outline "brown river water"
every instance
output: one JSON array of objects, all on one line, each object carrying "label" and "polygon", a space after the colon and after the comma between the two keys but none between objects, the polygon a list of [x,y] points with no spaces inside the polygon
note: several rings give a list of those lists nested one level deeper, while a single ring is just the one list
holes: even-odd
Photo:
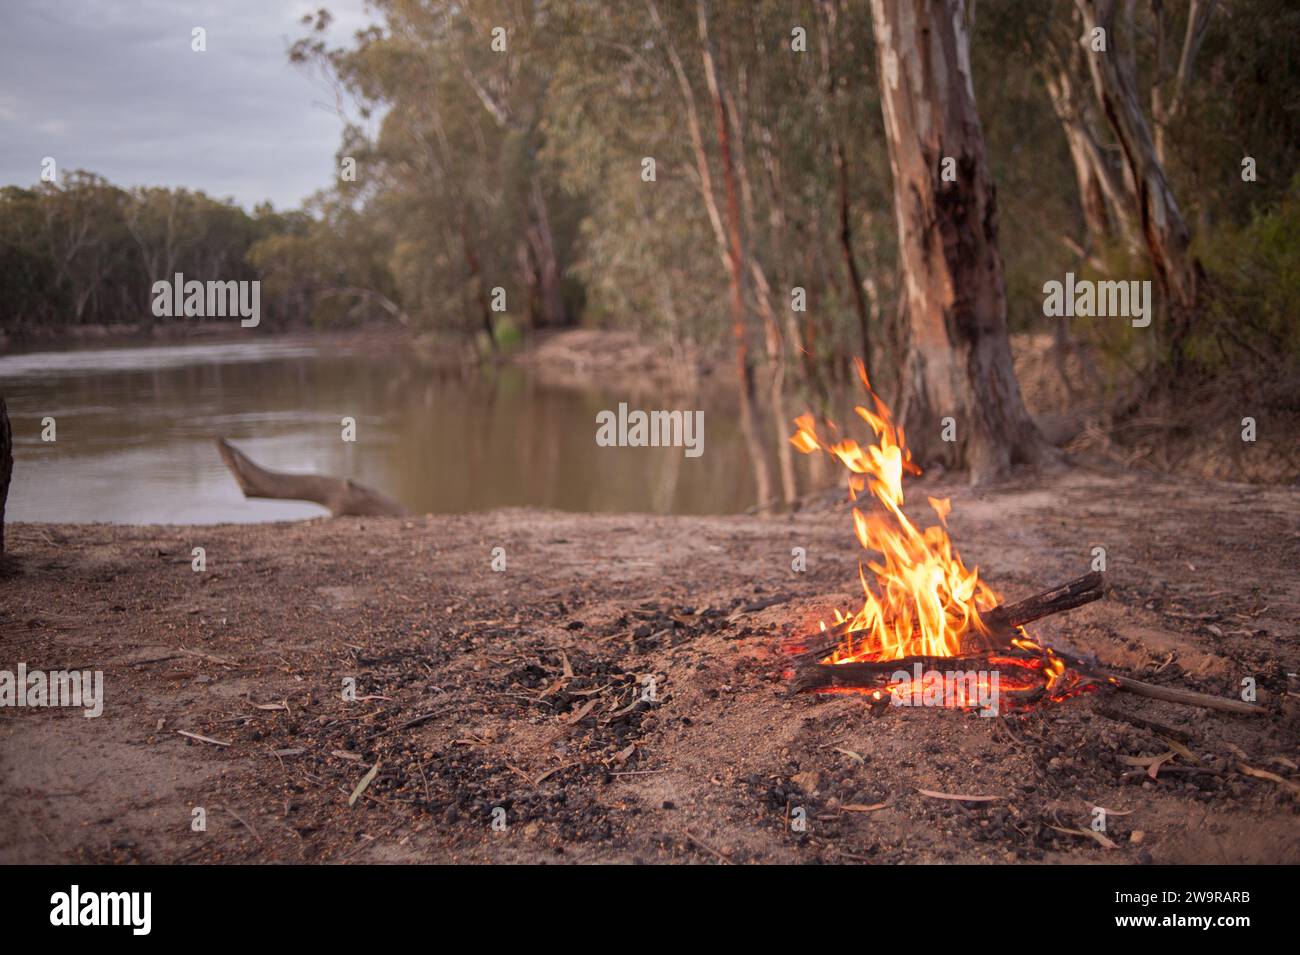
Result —
[{"label": "brown river water", "polygon": [[[7,400],[15,438],[15,465],[7,516],[10,521],[157,523],[261,522],[322,516],[324,509],[306,502],[245,500],[218,456],[213,439],[224,435],[264,467],[348,477],[391,494],[415,513],[457,513],[509,506],[536,506],[573,511],[714,514],[740,512],[755,503],[754,485],[733,409],[704,397],[689,400],[704,412],[703,454],[689,458],[680,447],[599,447],[596,415],[623,402],[647,410],[685,408],[684,399],[640,393],[543,385],[530,373],[515,367],[460,373],[432,370],[408,356],[358,354],[303,338],[0,354],[0,392]],[[342,440],[342,418],[356,419],[356,442]],[[55,441],[42,440],[42,420],[55,418]]]}]

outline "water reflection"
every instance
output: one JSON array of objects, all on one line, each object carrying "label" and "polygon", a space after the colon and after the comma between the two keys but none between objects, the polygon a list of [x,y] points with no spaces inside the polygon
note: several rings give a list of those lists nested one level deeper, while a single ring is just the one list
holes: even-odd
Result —
[{"label": "water reflection", "polygon": [[[507,506],[536,506],[578,511],[730,514],[754,504],[754,488],[733,410],[706,394],[693,403],[705,411],[705,454],[688,460],[680,448],[600,448],[595,444],[596,413],[624,401],[643,409],[683,407],[683,400],[645,394],[545,386],[515,367],[470,374],[438,371],[409,356],[350,354],[306,340],[35,353],[0,357],[0,389],[8,400],[15,438],[15,466],[8,511],[9,520],[151,523],[251,522],[316,516],[324,510],[298,502],[244,500],[219,458],[212,439],[222,434],[266,467],[348,476],[395,496],[415,512],[462,512]],[[341,417],[357,419],[356,444],[341,441]],[[41,441],[41,419],[56,418],[57,442]]]}]

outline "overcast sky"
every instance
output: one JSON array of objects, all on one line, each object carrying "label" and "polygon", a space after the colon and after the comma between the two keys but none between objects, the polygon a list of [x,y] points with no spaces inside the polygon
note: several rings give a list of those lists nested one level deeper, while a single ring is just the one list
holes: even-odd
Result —
[{"label": "overcast sky", "polygon": [[[115,184],[186,186],[250,206],[269,198],[278,207],[292,206],[334,180],[333,164],[342,128],[329,87],[319,78],[289,64],[286,49],[307,30],[299,22],[303,14],[323,5],[335,15],[331,45],[342,44],[369,21],[362,0],[0,0],[0,185],[30,186],[39,181],[42,157],[54,156],[59,173],[78,167],[103,175]],[[205,27],[207,52],[191,51],[191,30]]]}]

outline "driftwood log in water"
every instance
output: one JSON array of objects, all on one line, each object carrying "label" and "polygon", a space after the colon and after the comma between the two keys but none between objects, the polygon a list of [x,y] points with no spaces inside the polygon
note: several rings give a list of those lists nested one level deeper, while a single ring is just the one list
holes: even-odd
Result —
[{"label": "driftwood log in water", "polygon": [[348,479],[272,471],[259,466],[223,438],[217,438],[217,444],[223,460],[234,476],[246,497],[311,501],[326,507],[333,516],[401,516],[408,512],[402,505],[378,491],[355,483]]}]

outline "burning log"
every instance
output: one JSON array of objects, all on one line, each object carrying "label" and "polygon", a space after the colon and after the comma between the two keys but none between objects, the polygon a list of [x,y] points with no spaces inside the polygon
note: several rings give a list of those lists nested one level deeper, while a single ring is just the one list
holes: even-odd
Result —
[{"label": "burning log", "polygon": [[989,669],[994,659],[1003,659],[1020,666],[1032,666],[1034,661],[1040,659],[1039,655],[1009,647],[1004,651],[971,654],[954,657],[926,656],[912,656],[883,661],[858,661],[835,664],[806,664],[796,669],[790,692],[794,694],[815,690],[834,688],[855,689],[879,689],[889,684],[891,676],[899,672],[911,673],[919,665],[922,670],[966,671]]},{"label": "burning log", "polygon": [[346,479],[273,471],[256,464],[222,438],[218,438],[217,443],[222,459],[232,473],[246,497],[311,501],[326,507],[333,516],[401,516],[407,513],[403,506],[380,492]]},{"label": "burning log", "polygon": [[1092,572],[1058,587],[1013,604],[997,607],[984,616],[985,623],[992,629],[1008,628],[1013,629],[1050,615],[1070,610],[1099,599],[1102,595],[1104,573]]},{"label": "burning log", "polygon": [[[967,643],[971,652],[956,656],[910,656],[889,660],[859,661],[829,664],[820,662],[848,636],[847,626],[843,624],[821,635],[836,635],[836,640],[823,642],[799,655],[791,690],[791,694],[831,689],[883,690],[896,672],[910,672],[918,665],[924,670],[966,671],[983,669],[1002,659],[1016,667],[1032,667],[1050,657],[1066,663],[1079,674],[1138,696],[1243,715],[1264,715],[1265,708],[1248,702],[1151,684],[1105,670],[1094,659],[1062,646],[1039,648],[1039,652],[1012,644],[1020,625],[1077,607],[1100,598],[1105,576],[1094,572],[1019,602],[994,608],[980,617],[990,631]],[[1013,691],[1012,700],[1025,701],[1035,694]]]},{"label": "burning log", "polygon": [[[806,665],[798,669],[791,687],[791,694],[835,688],[870,690],[881,690],[888,685],[890,676],[899,671],[910,672],[917,663],[924,669],[974,670],[990,666],[990,658],[986,654],[959,657],[911,657],[888,661]],[[1265,716],[1268,711],[1258,704],[1181,689],[1156,685],[1121,675],[1070,657],[1062,657],[1082,675],[1112,686],[1121,691],[1148,698],[1241,715]],[[1002,691],[1003,697],[1024,702],[1030,698],[1023,693],[1012,691]],[[1034,659],[1031,654],[1006,654],[1027,662]]]},{"label": "burning log", "polygon": [[1008,647],[1004,653],[974,653],[955,657],[937,656],[910,656],[882,661],[857,661],[834,664],[815,663],[802,666],[797,669],[791,692],[795,693],[830,687],[851,688],[868,688],[886,684],[891,675],[900,671],[911,672],[918,664],[922,669],[969,670],[987,667],[994,656],[1006,657],[1025,662],[1036,659],[1036,655]]},{"label": "burning log", "polygon": [[[1012,604],[998,606],[980,616],[990,631],[989,635],[972,635],[971,650],[988,650],[1005,643],[1013,635],[1016,628],[1053,614],[1070,610],[1101,598],[1105,575],[1100,572],[1092,572],[1062,585]],[[819,642],[798,654],[795,660],[797,665],[818,663],[844,641],[849,632],[850,621],[846,621],[817,635]]]},{"label": "burning log", "polygon": [[1042,669],[1052,652],[1042,648],[1017,646],[1012,642],[1019,634],[1019,627],[1052,614],[1069,610],[1100,598],[1104,582],[1103,573],[1094,572],[1014,604],[1002,605],[980,615],[988,632],[971,632],[963,637],[962,654],[955,656],[912,655],[892,659],[827,663],[820,662],[850,636],[845,623],[827,632],[837,637],[832,641],[824,641],[799,656],[791,689],[791,694],[833,688],[880,689],[888,685],[892,676],[899,672],[910,672],[918,665],[924,670],[966,671],[987,669],[999,660],[1017,668]]}]

